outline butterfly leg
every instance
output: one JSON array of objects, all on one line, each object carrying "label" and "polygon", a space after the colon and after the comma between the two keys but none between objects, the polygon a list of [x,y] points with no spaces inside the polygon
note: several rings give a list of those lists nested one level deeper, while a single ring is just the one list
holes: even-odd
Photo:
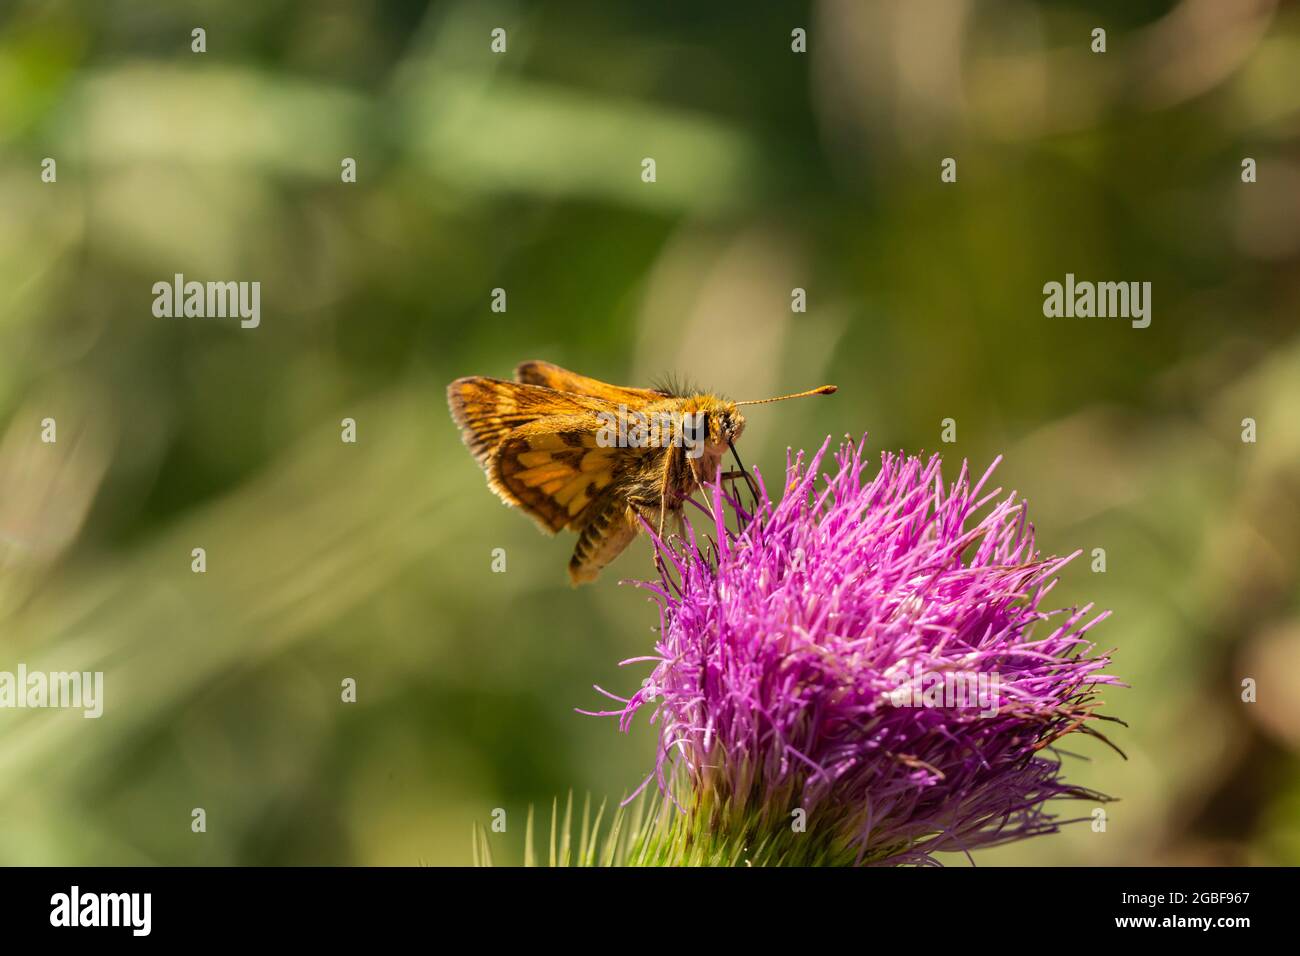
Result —
[{"label": "butterfly leg", "polygon": [[753,477],[748,471],[742,470],[732,470],[722,473],[722,479],[733,481],[738,478],[744,478],[750,491],[757,501],[758,489]]},{"label": "butterfly leg", "polygon": [[[658,497],[657,537],[660,545],[655,548],[655,559],[656,569],[661,575],[665,574],[665,567],[659,546],[666,546],[664,531],[665,520],[670,510],[680,513],[675,491],[683,480],[682,470],[689,474],[684,455],[680,454],[681,448],[669,447],[666,451],[662,477],[659,484]],[[678,534],[682,531],[679,521]]]},{"label": "butterfly leg", "polygon": [[665,568],[661,552],[661,548],[665,546],[664,541],[664,522],[667,510],[667,502],[665,498],[661,498],[659,506],[657,541],[654,547],[654,558],[656,570],[661,576],[665,574]]},{"label": "butterfly leg", "polygon": [[[728,444],[737,465],[739,474],[744,477],[749,487],[753,500],[753,513],[757,513],[759,502],[759,498],[758,489],[755,481],[744,465],[735,447],[734,443],[729,442]],[[727,473],[734,476],[736,472]]]},{"label": "butterfly leg", "polygon": [[658,496],[658,537],[663,540],[665,519],[669,510],[676,502],[675,490],[681,483],[684,477],[679,473],[685,469],[685,459],[676,454],[680,449],[669,447],[666,452],[662,476],[659,483]]},{"label": "butterfly leg", "polygon": [[722,473],[722,479],[732,480],[732,495],[739,504],[739,496],[735,495],[734,479],[739,478],[745,478],[752,497],[751,515],[756,514],[759,506],[759,495],[757,485],[752,475],[746,470],[735,470]]}]

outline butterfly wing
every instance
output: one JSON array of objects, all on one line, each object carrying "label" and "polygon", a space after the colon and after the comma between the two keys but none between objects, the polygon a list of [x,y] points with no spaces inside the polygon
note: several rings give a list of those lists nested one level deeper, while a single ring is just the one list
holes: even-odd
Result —
[{"label": "butterfly wing", "polygon": [[490,484],[503,499],[527,512],[545,530],[552,533],[567,528],[579,532],[569,567],[571,582],[576,585],[594,580],[602,569],[622,552],[636,536],[639,526],[637,507],[628,500],[646,469],[653,468],[652,449],[603,446],[598,442],[599,421],[594,414],[546,418],[513,430],[493,455],[489,466]]},{"label": "butterfly wing", "polygon": [[550,416],[561,416],[612,410],[613,406],[595,397],[569,393],[547,387],[484,377],[467,377],[455,380],[448,387],[448,403],[453,418],[460,430],[464,442],[481,466],[487,468],[492,454],[504,439],[515,429]]},{"label": "butterfly wing", "polygon": [[632,409],[670,397],[668,393],[660,390],[617,386],[572,372],[549,362],[535,360],[522,363],[515,370],[516,382],[548,387],[559,391],[598,398],[616,405],[623,404]]},{"label": "butterfly wing", "polygon": [[639,456],[643,449],[603,447],[597,442],[601,422],[594,413],[549,417],[515,428],[501,442],[488,462],[489,483],[500,497],[528,513],[547,531],[553,533],[566,528],[582,528],[590,518],[589,507],[607,497],[607,492],[615,492],[619,475],[627,470],[630,458]]}]

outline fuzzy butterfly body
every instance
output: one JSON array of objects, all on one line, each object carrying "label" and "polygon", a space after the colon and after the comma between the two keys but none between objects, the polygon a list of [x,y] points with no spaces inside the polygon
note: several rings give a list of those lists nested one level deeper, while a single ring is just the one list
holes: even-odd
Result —
[{"label": "fuzzy butterfly body", "polygon": [[[570,529],[579,535],[568,569],[574,585],[590,581],[634,539],[643,519],[662,533],[667,518],[680,528],[683,503],[702,483],[717,476],[723,456],[745,428],[738,404],[707,393],[675,394],[669,390],[614,386],[538,360],[518,365],[514,381],[483,377],[458,378],[448,386],[448,406],[467,446],[486,473],[490,488],[508,504],[522,509],[548,534]],[[610,427],[621,417],[678,425],[642,433],[629,443],[623,430]],[[814,392],[835,391],[830,385]]]}]

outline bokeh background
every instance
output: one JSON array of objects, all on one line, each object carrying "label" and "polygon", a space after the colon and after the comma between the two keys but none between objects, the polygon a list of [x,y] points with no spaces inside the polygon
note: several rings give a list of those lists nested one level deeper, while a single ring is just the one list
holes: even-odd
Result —
[{"label": "bokeh background", "polygon": [[[651,646],[654,608],[618,579],[652,573],[643,542],[591,587],[571,591],[565,573],[572,538],[548,539],[491,497],[446,414],[445,383],[465,373],[507,376],[518,360],[542,357],[621,384],[678,372],[738,399],[837,382],[838,396],[753,410],[742,452],[770,475],[793,447],[869,430],[871,445],[987,463],[1001,453],[1000,483],[1027,496],[1045,551],[1083,550],[1056,595],[1115,611],[1094,634],[1132,687],[1105,695],[1127,762],[1090,740],[1074,744],[1069,777],[1117,796],[1104,834],[1088,827],[976,855],[980,864],[1300,863],[1300,8],[1259,0],[735,4],[260,2],[18,0],[0,5],[0,668],[106,671],[106,713],[0,710],[0,862],[34,864],[465,864],[472,825],[505,808],[509,832],[489,837],[497,861],[520,860],[525,809],[569,792],[616,799],[638,784],[653,759],[654,735],[574,713],[600,703],[591,684],[631,690],[644,674],[616,663]],[[185,277],[262,282],[262,327],[151,315],[153,282]],[[1043,317],[1041,287],[1069,271],[1084,279],[1153,282],[1153,323]],[[958,183],[940,183],[942,158],[958,159]],[[489,51],[492,28],[507,28],[507,54]],[[1242,678],[1258,680],[1258,703],[1240,702]],[[340,182],[341,158],[357,160],[358,183]],[[42,158],[57,159],[57,184],[40,182]],[[57,419],[57,444],[39,442],[44,417]],[[807,29],[808,53],[791,53],[792,28]],[[1105,55],[1088,50],[1096,26],[1109,31]],[[357,444],[339,441],[343,417],[357,420]],[[208,551],[207,574],[190,572],[193,547]],[[1242,158],[1258,161],[1258,183],[1241,183]],[[791,313],[792,288],[807,289],[808,312]],[[1087,553],[1106,548],[1107,572],[1092,573]],[[507,289],[508,312],[490,311],[491,289]],[[207,30],[207,53],[190,52],[192,28]],[[344,677],[358,681],[358,702],[339,701]],[[941,445],[940,420],[952,417],[959,440]],[[207,833],[190,832],[193,807],[207,810]],[[641,182],[642,158],[657,160],[657,183]],[[1244,417],[1258,421],[1258,442],[1241,442]],[[507,549],[507,573],[490,572],[496,547]]]}]

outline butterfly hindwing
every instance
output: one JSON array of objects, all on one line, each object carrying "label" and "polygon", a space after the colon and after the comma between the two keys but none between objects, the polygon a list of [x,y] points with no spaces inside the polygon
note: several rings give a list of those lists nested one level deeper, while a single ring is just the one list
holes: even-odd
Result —
[{"label": "butterfly hindwing", "polygon": [[529,514],[547,531],[556,532],[565,528],[581,528],[588,517],[588,508],[612,491],[621,473],[639,450],[601,446],[598,441],[599,421],[594,413],[546,417],[516,428],[503,439],[488,462],[489,480],[494,490],[506,501],[516,505]]}]

